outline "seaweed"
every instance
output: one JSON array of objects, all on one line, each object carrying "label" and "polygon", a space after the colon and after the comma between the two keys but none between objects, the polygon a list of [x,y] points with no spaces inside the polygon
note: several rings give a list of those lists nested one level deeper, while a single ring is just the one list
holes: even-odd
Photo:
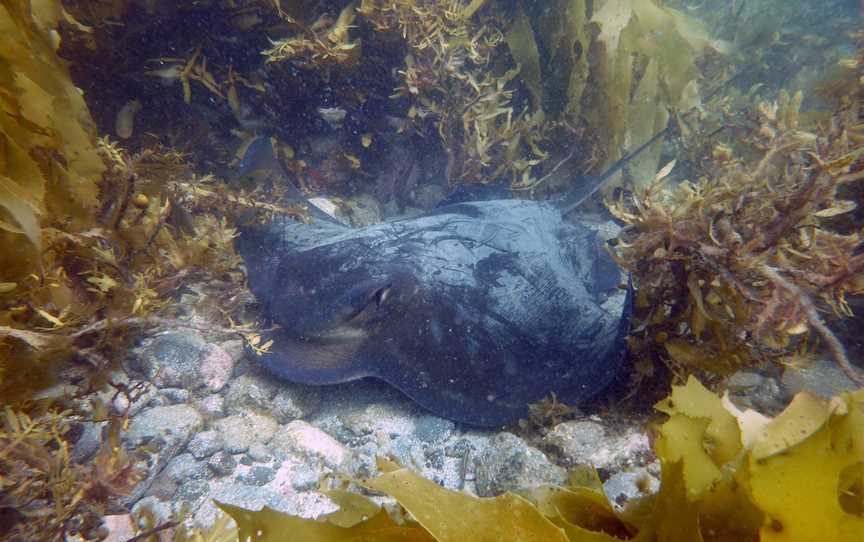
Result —
[{"label": "seaweed", "polygon": [[4,511],[4,520],[0,521],[0,536],[10,540],[33,540],[58,541],[77,535],[93,540],[99,534],[102,518],[112,500],[129,492],[144,477],[144,473],[120,444],[119,435],[125,419],[113,416],[107,429],[107,435],[93,460],[86,465],[75,464],[70,459],[70,446],[67,435],[71,427],[70,412],[52,411],[35,418],[7,406],[0,418],[0,510]]},{"label": "seaweed", "polygon": [[805,127],[799,122],[802,94],[780,93],[777,101],[756,103],[757,120],[735,143],[735,149],[718,142],[706,162],[712,165],[699,180],[677,184],[668,179],[674,163],[668,164],[647,186],[610,202],[609,209],[627,224],[614,251],[619,262],[632,272],[638,288],[637,305],[643,309],[643,331],[632,341],[638,350],[658,345],[666,352],[668,362],[679,375],[698,370],[726,376],[739,368],[768,361],[782,364],[796,355],[811,332],[822,340],[845,373],[860,384],[863,380],[852,366],[840,341],[829,329],[819,309],[828,306],[836,319],[853,315],[846,298],[864,293],[860,278],[864,262],[858,250],[863,241],[860,231],[842,221],[857,206],[843,195],[860,177],[862,145],[847,135],[858,129],[857,113],[841,109],[831,124]]}]

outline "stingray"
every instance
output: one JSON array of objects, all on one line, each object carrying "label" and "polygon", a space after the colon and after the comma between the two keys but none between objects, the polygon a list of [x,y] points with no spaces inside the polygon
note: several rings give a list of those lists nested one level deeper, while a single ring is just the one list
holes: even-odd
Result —
[{"label": "stingray", "polygon": [[[276,330],[265,332],[262,341],[274,340],[269,352],[253,356],[276,376],[294,382],[316,385],[333,384],[369,377],[387,382],[430,411],[445,418],[478,426],[502,426],[527,415],[527,406],[554,393],[558,401],[575,406],[601,393],[622,370],[631,309],[631,289],[603,246],[603,242],[585,220],[564,217],[599,188],[614,173],[664,134],[665,130],[598,176],[581,178],[573,190],[556,200],[542,201],[507,199],[451,203],[417,216],[359,228],[349,228],[310,204],[310,224],[276,216],[269,224],[243,227],[236,245],[247,269],[248,285],[262,307],[262,316]],[[248,149],[240,170],[270,167],[280,170],[267,139],[261,138]]]}]

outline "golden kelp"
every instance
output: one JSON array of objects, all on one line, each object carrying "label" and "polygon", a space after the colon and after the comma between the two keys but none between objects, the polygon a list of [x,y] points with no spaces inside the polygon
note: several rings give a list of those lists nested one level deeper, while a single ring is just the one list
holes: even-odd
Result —
[{"label": "golden kelp", "polygon": [[[622,147],[632,147],[647,139],[666,125],[668,110],[677,111],[682,104],[685,88],[701,78],[695,62],[707,50],[726,50],[724,44],[710,40],[707,30],[694,18],[650,0],[596,1],[590,22],[601,29],[589,52],[591,69],[588,84],[590,88],[583,109],[589,125],[603,135],[598,139],[604,155],[610,162],[618,157]],[[632,177],[636,183],[644,182],[657,168],[659,149],[658,144],[654,151],[650,151],[637,158],[631,166]]]},{"label": "golden kelp", "polygon": [[363,503],[366,519],[356,515],[350,525],[296,518],[266,508],[258,513],[226,505],[219,505],[238,522],[240,539],[255,541],[284,540],[284,532],[303,533],[303,539],[324,542],[342,540],[431,540],[453,542],[558,540],[576,542],[654,541],[675,542],[712,541],[716,542],[765,541],[804,542],[812,540],[858,541],[864,532],[864,414],[864,389],[825,401],[802,392],[783,413],[773,419],[735,408],[726,398],[719,398],[692,378],[683,386],[675,387],[670,397],[656,405],[669,418],[659,426],[655,451],[661,463],[661,485],[657,493],[632,501],[619,513],[595,484],[562,488],[543,486],[522,497],[509,493],[493,498],[480,498],[444,488],[390,462],[378,461],[382,474],[360,484],[394,497],[412,518],[399,525],[370,502]]},{"label": "golden kelp", "polygon": [[[232,248],[234,232],[225,217],[229,208],[256,206],[242,197],[229,197],[212,178],[195,178],[182,154],[157,146],[132,155],[106,139],[96,140],[90,115],[62,60],[57,55],[56,27],[61,18],[71,21],[58,2],[31,3],[11,0],[0,3],[0,189],[0,349],[0,396],[5,404],[21,406],[35,390],[52,384],[52,363],[63,361],[73,355],[92,366],[94,379],[115,363],[130,335],[129,328],[150,325],[146,319],[162,312],[183,278],[199,273],[243,284]],[[78,24],[76,32],[88,31]]]},{"label": "golden kelp", "polygon": [[36,6],[25,0],[4,0],[0,5],[0,120],[0,230],[0,267],[3,271],[2,281],[15,282],[32,273],[39,273],[43,246],[42,225],[48,223],[61,223],[79,231],[93,226],[97,204],[97,183],[105,168],[95,149],[95,130],[80,91],[72,84],[67,67],[55,53],[60,41],[55,27],[64,14],[59,1],[43,2]]}]

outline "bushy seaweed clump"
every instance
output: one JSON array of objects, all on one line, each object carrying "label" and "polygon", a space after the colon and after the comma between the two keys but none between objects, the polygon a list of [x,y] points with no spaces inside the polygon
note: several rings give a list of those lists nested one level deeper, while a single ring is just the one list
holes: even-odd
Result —
[{"label": "bushy seaweed clump", "polygon": [[[115,114],[126,104],[129,119],[137,116],[145,130],[165,140],[192,142],[212,157],[227,163],[242,142],[259,133],[275,136],[284,160],[301,185],[320,191],[360,191],[378,172],[397,133],[401,141],[422,140],[424,154],[441,153],[447,160],[442,172],[429,172],[446,177],[450,184],[506,181],[514,189],[533,192],[543,186],[565,184],[576,168],[599,167],[618,158],[623,147],[639,144],[665,124],[667,110],[688,110],[698,92],[698,80],[712,81],[722,75],[722,63],[703,60],[720,56],[725,45],[708,39],[704,27],[694,19],[655,0],[597,3],[574,0],[502,3],[483,0],[306,1],[278,2],[248,0],[216,5],[152,2],[143,8],[132,2],[115,2],[111,6],[69,1],[69,10],[94,31],[68,45],[89,94],[103,93],[111,98],[94,104],[100,124],[113,127]],[[323,160],[309,158],[321,133],[339,141]],[[633,164],[638,169],[655,169],[658,149]],[[341,116],[330,127],[321,117],[320,108]],[[140,130],[127,135],[131,145],[141,145]],[[347,172],[353,178],[346,185],[335,180]],[[112,74],[128,72],[121,82]],[[561,163],[581,154],[563,169]]]},{"label": "bushy seaweed clump", "polygon": [[716,141],[707,159],[706,173],[693,182],[669,183],[671,163],[646,186],[609,204],[613,213],[627,224],[614,251],[621,264],[632,271],[638,290],[637,303],[643,322],[630,343],[647,358],[658,344],[669,364],[680,374],[698,370],[725,376],[744,366],[767,361],[795,365],[821,340],[849,377],[861,384],[864,380],[852,366],[841,343],[828,327],[827,319],[853,316],[846,297],[864,294],[864,256],[860,252],[863,240],[857,217],[855,200],[864,167],[857,83],[850,95],[853,99],[824,122],[807,126],[800,119],[801,92],[792,96],[782,91],[777,102],[757,101],[753,123],[734,128],[734,142]]},{"label": "bushy seaweed clump", "polygon": [[120,444],[121,418],[114,418],[108,428],[107,435],[93,460],[84,465],[71,461],[67,434],[72,427],[72,417],[70,412],[48,412],[34,418],[6,407],[0,428],[0,518],[0,537],[10,540],[63,540],[67,536],[79,535],[89,540],[100,538],[102,519],[111,504],[132,490],[146,474],[127,453]]},{"label": "bushy seaweed clump", "polygon": [[[221,192],[209,178],[194,177],[183,155],[159,145],[132,155],[106,139],[97,139],[86,105],[56,52],[59,42],[56,26],[73,21],[57,2],[9,1],[0,2],[0,171],[0,400],[4,408],[0,417],[0,534],[22,540],[59,540],[78,533],[91,538],[108,505],[130,489],[142,475],[138,461],[119,445],[119,432],[126,422],[128,411],[113,411],[90,396],[110,385],[131,404],[141,391],[111,382],[109,375],[138,331],[164,322],[181,325],[170,302],[183,282],[205,277],[224,287],[218,305],[229,306],[243,279],[232,247],[234,232],[226,220],[239,207],[257,207],[253,201]],[[87,466],[70,463],[70,451],[82,422],[109,422],[101,450]],[[49,393],[38,393],[52,385],[62,368],[74,366],[80,378]]]}]

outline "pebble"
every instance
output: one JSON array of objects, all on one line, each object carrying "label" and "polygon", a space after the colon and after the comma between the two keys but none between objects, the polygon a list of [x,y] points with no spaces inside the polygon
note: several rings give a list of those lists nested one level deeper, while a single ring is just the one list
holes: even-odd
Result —
[{"label": "pebble", "polygon": [[222,390],[228,382],[233,372],[235,362],[235,358],[220,346],[211,344],[205,356],[201,361],[198,371],[201,381],[208,390],[215,392]]},{"label": "pebble", "polygon": [[178,404],[185,403],[188,401],[190,394],[189,390],[181,388],[162,388],[160,391],[161,396],[168,402],[165,404]]},{"label": "pebble", "polygon": [[204,464],[198,462],[192,454],[188,453],[180,453],[169,461],[162,473],[167,476],[173,481],[179,483],[191,480],[200,480],[210,478],[210,473]]},{"label": "pebble", "polygon": [[[142,510],[148,510],[152,515],[157,525],[168,521],[172,518],[171,505],[152,496],[142,498],[133,506],[131,510],[133,518],[142,518]],[[148,526],[140,522],[138,528],[146,528]]]},{"label": "pebble", "polygon": [[198,369],[209,350],[209,346],[200,334],[194,331],[184,331],[182,332],[169,332],[158,336],[149,341],[130,362],[130,369],[136,372],[143,373],[144,377],[158,387],[178,387],[188,389],[196,389],[200,384]]},{"label": "pebble", "polygon": [[225,412],[223,395],[215,394],[206,396],[195,403],[196,408],[203,414],[212,417],[222,417]]},{"label": "pebble", "polygon": [[455,427],[453,422],[436,416],[424,415],[417,420],[414,435],[421,441],[429,443],[438,443],[447,440],[451,435]]},{"label": "pebble", "polygon": [[327,467],[335,469],[347,459],[350,454],[345,447],[330,435],[306,422],[300,420],[296,420],[281,428],[275,435],[271,443],[271,449],[278,454],[285,454],[292,451],[308,459],[321,460]]},{"label": "pebble", "polygon": [[321,403],[321,395],[319,389],[311,387],[286,383],[282,383],[279,390],[273,398],[270,407],[271,412],[280,423],[287,423],[296,419],[306,418],[317,410]]},{"label": "pebble", "polygon": [[191,438],[192,434],[198,431],[203,425],[202,417],[194,408],[188,405],[171,405],[149,408],[142,411],[132,418],[124,438],[132,447],[137,447],[143,444],[151,444],[160,449],[171,448],[181,449]]},{"label": "pebble", "polygon": [[339,416],[340,422],[355,435],[384,435],[393,438],[414,434],[415,428],[414,415],[401,404],[379,403],[374,403],[361,410],[354,411]]},{"label": "pebble", "polygon": [[108,422],[77,422],[72,425],[71,431],[66,434],[67,438],[72,445],[70,453],[70,460],[75,463],[81,464],[86,462],[92,458],[101,446],[102,438],[102,429]]},{"label": "pebble", "polygon": [[254,462],[265,463],[271,461],[273,457],[271,452],[268,446],[259,442],[251,443],[248,449],[248,455]]},{"label": "pebble", "polygon": [[232,473],[237,465],[237,462],[232,455],[224,451],[218,451],[207,461],[207,466],[212,472],[218,476],[224,476]]},{"label": "pebble", "polygon": [[551,464],[544,454],[538,450],[529,446],[520,438],[510,433],[499,433],[491,439],[489,445],[475,460],[476,485],[477,494],[482,497],[496,496],[507,491],[525,491],[543,484],[564,484],[567,478],[566,471],[562,468]]},{"label": "pebble", "polygon": [[205,480],[190,480],[179,485],[173,499],[176,503],[176,501],[191,503],[196,501],[200,498],[208,493],[209,489],[209,483]]},{"label": "pebble", "polygon": [[636,465],[640,465],[653,456],[647,435],[643,431],[629,430],[617,435],[609,435],[600,423],[586,420],[575,420],[557,424],[542,440],[543,446],[551,449],[558,453],[563,464],[567,466],[582,465],[590,465],[599,470],[616,471]]},{"label": "pebble", "polygon": [[272,405],[272,400],[278,391],[278,387],[272,382],[261,376],[254,374],[243,374],[235,379],[228,385],[225,397],[225,409],[228,414],[236,414],[244,410],[253,409],[262,412],[269,412]]},{"label": "pebble", "polygon": [[224,442],[222,436],[219,432],[212,430],[196,433],[187,445],[187,450],[198,460],[204,459],[223,449]]},{"label": "pebble", "polygon": [[278,427],[277,422],[271,417],[249,411],[245,411],[213,422],[213,428],[221,434],[224,444],[223,449],[232,454],[246,452],[251,444],[255,442],[266,444],[272,439]]},{"label": "pebble", "polygon": [[829,399],[843,392],[857,390],[858,386],[848,378],[833,360],[822,359],[805,368],[788,369],[784,371],[781,380],[782,387],[787,397],[787,401],[800,391],[807,390],[825,399]]},{"label": "pebble", "polygon": [[[604,492],[611,503],[618,511],[622,511],[628,502],[634,499],[640,498],[656,492],[660,486],[659,480],[649,472],[648,468],[639,468],[633,470],[614,473],[603,485]],[[645,488],[648,492],[643,492],[641,488]]]},{"label": "pebble", "polygon": [[247,471],[239,475],[236,479],[240,482],[246,483],[259,486],[263,486],[271,481],[275,478],[275,470],[269,467],[261,466],[253,466]]},{"label": "pebble", "polygon": [[775,415],[784,409],[785,403],[780,387],[776,378],[749,371],[739,371],[728,379],[726,384],[730,399],[735,405],[742,409],[750,408],[767,415]]}]

